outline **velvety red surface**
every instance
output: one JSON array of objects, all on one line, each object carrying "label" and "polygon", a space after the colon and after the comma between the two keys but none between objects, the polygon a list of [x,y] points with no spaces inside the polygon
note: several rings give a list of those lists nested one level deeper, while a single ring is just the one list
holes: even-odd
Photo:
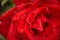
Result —
[{"label": "velvety red surface", "polygon": [[1,16],[0,17],[0,32],[6,39],[7,40],[60,40],[60,1],[58,0],[13,0],[14,4],[15,2],[15,7],[11,9],[6,12]]}]

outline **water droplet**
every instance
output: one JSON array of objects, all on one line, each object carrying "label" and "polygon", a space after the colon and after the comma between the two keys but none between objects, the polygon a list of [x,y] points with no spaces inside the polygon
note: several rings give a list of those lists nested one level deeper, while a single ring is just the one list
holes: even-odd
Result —
[{"label": "water droplet", "polygon": [[51,35],[47,36],[50,38],[51,38]]},{"label": "water droplet", "polygon": [[56,7],[58,6],[53,4],[53,7],[57,8]]},{"label": "water droplet", "polygon": [[23,33],[24,30],[22,28],[20,32]]},{"label": "water droplet", "polygon": [[19,19],[18,17],[17,20]]},{"label": "water droplet", "polygon": [[0,21],[0,24],[2,24],[2,21]]},{"label": "water droplet", "polygon": [[46,37],[47,36],[42,37],[45,39]]},{"label": "water droplet", "polygon": [[15,32],[14,31],[14,33],[15,33]]},{"label": "water droplet", "polygon": [[16,14],[16,11],[15,12]]},{"label": "water droplet", "polygon": [[19,20],[19,18],[15,18],[14,20],[17,21],[15,20]]},{"label": "water droplet", "polygon": [[53,8],[55,6],[53,3]]},{"label": "water droplet", "polygon": [[56,31],[54,27],[53,31]]},{"label": "water droplet", "polygon": [[21,18],[24,18],[22,15]]},{"label": "water droplet", "polygon": [[47,6],[46,10],[48,11],[49,10]]},{"label": "water droplet", "polygon": [[52,26],[55,28],[55,25]]},{"label": "water droplet", "polygon": [[29,23],[30,25],[32,24],[30,23]]}]

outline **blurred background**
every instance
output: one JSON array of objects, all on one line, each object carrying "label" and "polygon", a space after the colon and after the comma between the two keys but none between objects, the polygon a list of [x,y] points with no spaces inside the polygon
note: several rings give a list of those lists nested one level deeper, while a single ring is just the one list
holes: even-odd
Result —
[{"label": "blurred background", "polygon": [[[13,2],[11,1],[13,0],[0,0],[0,17],[1,15],[2,14],[14,6]],[[3,35],[0,34],[0,40],[6,40]]]},{"label": "blurred background", "polygon": [[0,15],[14,6],[13,2],[11,1],[13,0],[0,0]]}]

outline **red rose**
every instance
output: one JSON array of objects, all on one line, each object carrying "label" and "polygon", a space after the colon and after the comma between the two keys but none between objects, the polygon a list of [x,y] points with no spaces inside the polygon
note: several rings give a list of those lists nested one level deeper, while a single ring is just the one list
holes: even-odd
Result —
[{"label": "red rose", "polygon": [[24,0],[22,0],[21,5],[18,0],[15,2],[18,3],[19,6],[17,6],[5,13],[4,15],[0,16],[0,28],[1,26],[0,31],[6,38],[7,36],[7,40],[59,40],[60,38],[59,39],[60,35],[59,37],[60,33],[60,15],[59,12],[60,14],[60,9],[59,2],[56,0],[48,0],[50,1],[47,0],[43,1],[39,0],[35,0],[34,2],[34,0],[29,2],[27,0],[25,4],[23,1]]},{"label": "red rose", "polygon": [[29,7],[30,4],[23,4],[19,6],[17,6],[11,9],[6,12],[1,16],[0,17],[0,33],[6,37],[7,37],[10,26],[12,19],[12,18],[15,14],[28,7]]}]

